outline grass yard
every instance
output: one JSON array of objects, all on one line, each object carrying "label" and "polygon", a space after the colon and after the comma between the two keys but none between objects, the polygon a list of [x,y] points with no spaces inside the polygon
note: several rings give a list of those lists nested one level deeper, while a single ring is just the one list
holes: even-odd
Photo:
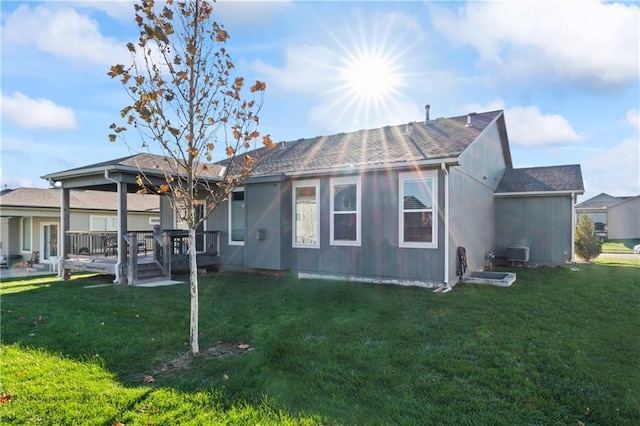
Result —
[{"label": "grass yard", "polygon": [[219,343],[248,344],[252,348],[235,354],[197,357],[188,363],[178,361],[188,349],[189,293],[187,284],[153,288],[111,286],[86,287],[109,282],[103,277],[85,277],[67,282],[44,278],[1,283],[0,422],[4,424],[56,424],[151,425],[180,424],[563,424],[636,425],[640,416],[640,376],[637,370],[640,352],[640,264],[579,264],[578,269],[517,269],[517,280],[511,288],[465,285],[443,295],[419,288],[241,275],[202,276],[200,283],[200,346],[204,350]]},{"label": "grass yard", "polygon": [[633,253],[633,246],[640,244],[640,239],[624,239],[620,240],[605,240],[602,244],[602,253],[609,253],[622,254]]}]

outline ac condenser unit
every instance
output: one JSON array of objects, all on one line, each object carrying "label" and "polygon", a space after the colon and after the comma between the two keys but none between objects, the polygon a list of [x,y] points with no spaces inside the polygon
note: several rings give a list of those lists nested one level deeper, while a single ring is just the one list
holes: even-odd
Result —
[{"label": "ac condenser unit", "polygon": [[525,246],[509,246],[507,249],[507,260],[513,262],[525,262],[529,261],[529,247]]}]

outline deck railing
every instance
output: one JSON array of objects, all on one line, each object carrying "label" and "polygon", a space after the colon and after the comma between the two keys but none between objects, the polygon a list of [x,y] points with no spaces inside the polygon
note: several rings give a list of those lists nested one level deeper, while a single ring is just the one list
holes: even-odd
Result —
[{"label": "deck railing", "polygon": [[[164,246],[166,245],[168,254],[175,255],[186,255],[188,251],[188,230],[167,230],[163,231],[155,230],[153,231],[128,231],[124,236],[125,242],[130,246],[130,235],[136,234],[137,255],[153,255],[160,264],[164,256]],[[69,239],[68,255],[75,257],[117,257],[118,237],[117,232],[86,232],[71,231],[67,232]],[[219,231],[205,231],[196,233],[196,254],[219,255]]]}]

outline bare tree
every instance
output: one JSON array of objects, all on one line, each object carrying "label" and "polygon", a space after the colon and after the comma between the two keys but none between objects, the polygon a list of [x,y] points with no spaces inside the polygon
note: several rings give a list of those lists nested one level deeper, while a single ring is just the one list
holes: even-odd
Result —
[{"label": "bare tree", "polygon": [[[212,211],[239,185],[252,173],[258,160],[248,153],[259,144],[260,135],[257,129],[266,83],[258,81],[251,87],[247,96],[244,78],[231,76],[234,65],[224,46],[229,36],[224,27],[213,19],[213,3],[205,0],[171,1],[157,5],[151,0],[144,0],[135,6],[135,20],[140,30],[138,44],[127,43],[133,62],[129,67],[119,64],[112,66],[108,74],[113,78],[119,77],[132,101],[121,110],[123,125],[111,124],[110,142],[120,139],[126,142],[123,131],[134,127],[140,135],[143,148],[150,149],[150,144],[159,147],[164,159],[154,167],[163,175],[162,183],[153,185],[151,180],[141,172],[137,180],[142,192],[156,192],[168,197],[173,208],[188,228],[188,243],[191,303],[190,336],[190,350],[193,355],[199,353],[198,330],[198,284],[196,248],[196,230]],[[197,199],[207,202],[206,215],[196,215]],[[270,136],[262,136],[262,145],[269,149],[273,147]],[[219,154],[225,166],[213,164],[214,152]]]}]

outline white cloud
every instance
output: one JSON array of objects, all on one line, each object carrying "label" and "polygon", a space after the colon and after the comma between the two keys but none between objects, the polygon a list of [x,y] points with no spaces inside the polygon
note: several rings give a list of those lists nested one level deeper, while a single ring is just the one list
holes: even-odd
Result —
[{"label": "white cloud", "polygon": [[526,146],[548,145],[578,142],[582,139],[575,131],[567,119],[561,115],[548,113],[544,114],[535,106],[529,106],[527,107],[517,107],[506,110],[505,113],[509,135],[509,139],[515,144]]},{"label": "white cloud", "polygon": [[104,65],[110,65],[114,63],[127,63],[131,59],[124,43],[102,36],[97,22],[71,8],[50,9],[44,6],[39,6],[32,8],[26,5],[22,5],[13,12],[5,17],[5,24],[2,29],[2,34],[5,42],[18,46],[34,46],[39,50],[63,58],[67,59]]},{"label": "white cloud", "polygon": [[545,146],[579,142],[583,139],[573,128],[567,119],[561,115],[541,112],[537,106],[533,106],[506,108],[502,99],[496,99],[485,104],[471,103],[462,105],[458,110],[462,114],[473,112],[490,111],[503,109],[505,116],[509,139],[511,144],[529,147],[538,146]]},{"label": "white cloud", "polygon": [[25,128],[46,128],[59,130],[76,129],[77,125],[75,114],[71,108],[57,105],[49,99],[41,98],[36,99],[30,98],[19,92],[15,92],[11,95],[1,95],[2,105],[2,117]]},{"label": "white cloud", "polygon": [[[585,185],[587,193],[594,195],[603,192],[616,196],[640,195],[640,111],[636,109],[629,109],[625,117],[626,121],[633,129],[633,135],[624,139],[616,146],[599,150],[584,163]],[[597,180],[591,177],[598,176]]]},{"label": "white cloud", "polygon": [[626,121],[635,129],[636,133],[640,135],[640,110],[636,109],[632,109],[627,111],[626,116]]},{"label": "white cloud", "polygon": [[503,76],[521,78],[525,74],[545,74],[547,78],[555,76],[567,81],[582,82],[600,86],[620,85],[637,82],[640,70],[638,26],[640,9],[635,3],[603,3],[595,1],[567,2],[469,2],[455,11],[436,5],[431,7],[433,27],[455,42],[472,45],[478,52],[483,63],[490,65]]}]

